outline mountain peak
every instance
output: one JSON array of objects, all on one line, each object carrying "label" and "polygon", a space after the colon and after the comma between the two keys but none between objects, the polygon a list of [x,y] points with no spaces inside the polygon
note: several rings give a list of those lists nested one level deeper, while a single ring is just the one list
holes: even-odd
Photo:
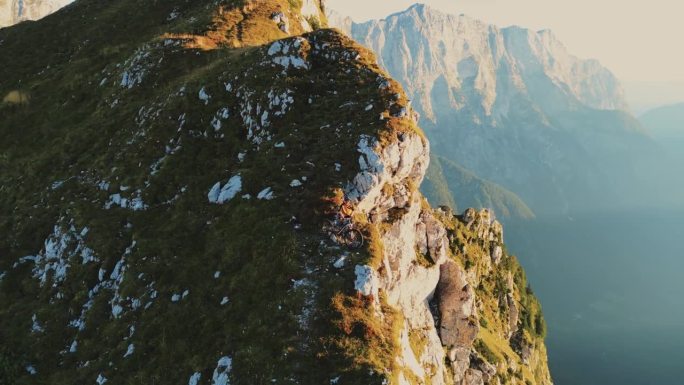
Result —
[{"label": "mountain peak", "polygon": [[[383,36],[385,45],[395,45],[392,58],[380,58],[381,64],[391,71],[395,68],[413,72],[413,76],[405,76],[412,82],[406,86],[421,94],[430,93],[436,79],[432,76],[425,77],[426,69],[410,67],[431,66],[430,72],[438,71],[441,77],[452,84],[452,89],[460,89],[471,98],[479,97],[482,110],[474,113],[480,118],[499,120],[508,114],[511,103],[508,97],[516,93],[524,95],[534,91],[535,87],[526,87],[526,78],[535,81],[541,77],[548,79],[556,98],[565,99],[565,104],[577,104],[599,109],[628,110],[621,85],[612,73],[592,60],[582,60],[572,55],[548,28],[537,32],[518,26],[500,28],[466,16],[454,16],[421,4],[415,4],[407,10],[389,16],[385,19],[356,24],[354,28],[347,27],[358,41],[369,46],[376,52],[387,52],[372,38],[378,34]],[[390,63],[402,58],[395,53],[407,49],[412,52],[413,58],[405,63]],[[403,31],[405,45],[393,42],[390,38],[399,30]],[[429,119],[434,116],[432,105],[422,105],[423,111]],[[447,98],[456,109],[460,108],[457,96]],[[549,101],[546,105],[550,108],[558,103]],[[511,83],[504,86],[502,82]]]},{"label": "mountain peak", "polygon": [[411,15],[417,16],[423,18],[428,17],[432,15],[439,15],[441,12],[429,5],[424,3],[416,3],[403,10],[393,13],[384,18],[384,20],[388,20],[394,18],[401,17],[405,17]]},{"label": "mountain peak", "polygon": [[422,13],[427,12],[433,11],[433,8],[432,8],[428,5],[424,3],[416,3],[412,5],[405,11],[403,12],[408,12],[413,11]]}]

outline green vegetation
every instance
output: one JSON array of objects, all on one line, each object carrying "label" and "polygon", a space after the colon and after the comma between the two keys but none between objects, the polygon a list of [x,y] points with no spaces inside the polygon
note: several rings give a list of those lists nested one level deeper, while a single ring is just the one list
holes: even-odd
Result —
[{"label": "green vegetation", "polygon": [[[384,317],[377,317],[375,307],[369,302],[373,299],[363,299],[345,295],[339,294],[332,299],[333,310],[338,316],[335,323],[344,334],[329,341],[330,345],[336,347],[344,353],[344,357],[351,358],[355,367],[368,367],[373,368],[379,379],[383,376],[394,376],[397,372],[398,339],[403,323],[403,319],[399,313],[387,304],[384,298],[379,299]],[[360,373],[353,375],[346,374],[345,381],[357,381],[367,379],[367,373]]]},{"label": "green vegetation", "polygon": [[19,376],[22,369],[20,365],[19,361],[9,349],[9,347],[3,347],[0,351],[0,383],[5,384],[12,384],[16,381]]},{"label": "green vegetation", "polygon": [[475,350],[488,362],[495,365],[501,361],[500,359],[482,339],[477,339],[474,344]]},{"label": "green vegetation", "polygon": [[421,250],[416,249],[416,263],[421,266],[425,267],[429,267],[434,265],[435,264],[433,260],[429,256],[424,254],[419,251]]},{"label": "green vegetation", "polygon": [[[205,2],[123,0],[113,3],[83,0],[46,19],[0,30],[0,79],[0,95],[8,95],[0,108],[0,213],[0,272],[7,274],[0,280],[0,340],[14,351],[0,353],[0,383],[24,384],[43,383],[55,384],[93,383],[100,373],[111,383],[174,383],[187,380],[195,371],[210,379],[219,357],[232,357],[231,384],[270,383],[272,379],[296,379],[302,383],[328,383],[336,374],[356,384],[374,371],[378,383],[393,370],[399,315],[378,322],[370,305],[353,296],[353,264],[377,261],[382,254],[376,227],[367,226],[368,249],[350,253],[349,268],[335,272],[329,267],[341,253],[318,231],[325,218],[322,199],[357,173],[359,134],[371,134],[386,141],[400,131],[417,130],[414,124],[377,116],[390,106],[403,106],[407,99],[396,82],[381,91],[377,80],[384,76],[368,51],[333,31],[321,30],[308,34],[302,48],[309,70],[284,69],[271,63],[264,42],[285,36],[270,19],[271,11],[289,7],[284,0],[269,2],[246,13],[238,10],[241,1]],[[32,274],[32,261],[13,266],[20,258],[43,253],[56,225],[60,232],[79,235],[98,261],[82,263],[73,238],[62,253],[70,261],[63,283],[49,270],[43,287]],[[210,204],[207,195],[214,184],[241,175],[241,193],[223,205]],[[246,120],[260,121],[269,107],[268,126],[260,125],[260,144],[249,134]],[[284,114],[276,116],[270,93],[293,97]],[[115,195],[146,205],[140,210],[107,205]],[[121,283],[111,283],[116,266],[125,266]],[[256,199],[268,187],[274,194],[274,200]],[[84,330],[69,325],[83,314]],[[30,332],[34,314],[43,332]],[[224,107],[228,111],[217,129],[215,119]],[[36,365],[37,377],[27,374],[26,365]],[[114,304],[124,309],[118,317],[112,316]],[[136,349],[130,357],[123,357],[131,343]],[[363,113],[366,104],[373,103],[377,110]],[[290,185],[295,178],[305,185],[301,189]],[[311,45],[325,45],[325,56]],[[186,298],[171,300],[187,291]]]},{"label": "green vegetation", "polygon": [[[475,290],[478,299],[481,303],[478,316],[480,328],[474,347],[481,357],[490,363],[496,365],[514,360],[520,369],[511,373],[499,371],[497,375],[503,383],[514,383],[512,379],[526,380],[537,385],[546,382],[549,376],[543,339],[546,332],[546,327],[539,302],[529,287],[523,270],[516,257],[509,255],[504,244],[495,236],[490,238],[491,233],[497,226],[481,222],[480,215],[470,216],[470,223],[466,223],[468,216],[439,215],[447,230],[453,256],[470,274],[474,274],[478,285]],[[531,365],[523,363],[523,346],[538,359]],[[502,257],[498,265],[494,264],[491,258],[491,251],[496,247],[502,247]],[[514,329],[511,325],[511,317],[518,313],[517,323]]]},{"label": "green vegetation", "polygon": [[[288,56],[274,61],[269,41],[287,37],[270,18],[274,11],[290,12],[290,20],[297,20],[299,1],[272,0],[251,8],[240,1],[204,2],[122,0],[115,3],[83,0],[42,21],[0,30],[0,78],[13,80],[0,83],[0,95],[6,95],[0,113],[0,232],[0,338],[12,351],[0,351],[0,383],[61,385],[93,382],[101,374],[111,383],[177,383],[196,373],[210,379],[219,357],[231,357],[231,384],[292,383],[381,383],[387,378],[396,382],[399,335],[405,320],[384,298],[361,298],[353,290],[355,264],[380,267],[384,253],[380,234],[388,224],[372,224],[361,216],[354,218],[367,240],[363,250],[342,250],[319,231],[330,210],[326,201],[358,173],[357,143],[361,134],[374,135],[382,147],[406,132],[422,134],[411,120],[391,117],[409,103],[401,88],[379,69],[372,54],[335,31],[321,29],[289,41]],[[505,256],[502,266],[484,278],[478,293],[513,291],[525,310],[524,319],[538,336],[546,328],[533,293],[517,293],[527,285],[514,258]],[[450,214],[440,214],[449,232],[453,258],[483,276],[493,244]],[[478,350],[492,360],[515,356],[509,342],[501,338],[505,312],[495,311],[496,295],[486,296]],[[224,187],[239,176],[240,190],[221,204],[212,203],[212,186]],[[409,331],[410,346],[418,356],[428,343],[422,330]],[[504,288],[506,273],[514,272],[517,288]],[[347,258],[343,268],[330,267],[342,254]],[[390,222],[406,213],[399,209],[389,212]],[[419,256],[418,264],[435,265],[429,256]]]},{"label": "green vegetation", "polygon": [[544,340],[546,338],[547,330],[546,322],[543,316],[541,305],[528,283],[524,269],[518,263],[511,268],[514,273],[514,280],[517,287],[525,289],[520,290],[521,316],[521,321],[523,329],[527,331],[532,335]]}]

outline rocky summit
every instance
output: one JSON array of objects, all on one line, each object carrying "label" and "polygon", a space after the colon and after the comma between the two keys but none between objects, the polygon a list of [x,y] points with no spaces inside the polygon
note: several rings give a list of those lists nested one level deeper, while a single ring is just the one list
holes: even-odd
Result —
[{"label": "rocky summit", "polygon": [[[372,53],[336,30],[326,29],[325,9],[317,0],[188,1],[80,0],[46,18],[0,30],[0,232],[0,383],[7,384],[328,384],[551,384],[544,344],[546,329],[540,306],[529,287],[522,269],[503,244],[503,230],[491,211],[468,210],[459,215],[444,207],[433,210],[418,190],[430,160],[429,146],[402,87],[379,68]],[[341,206],[352,208],[348,225],[330,227]],[[350,233],[364,242],[348,243]]]}]

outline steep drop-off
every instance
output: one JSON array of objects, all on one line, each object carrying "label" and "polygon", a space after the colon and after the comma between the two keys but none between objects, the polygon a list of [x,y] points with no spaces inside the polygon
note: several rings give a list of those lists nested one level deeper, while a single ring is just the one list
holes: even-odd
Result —
[{"label": "steep drop-off", "polygon": [[455,210],[460,207],[479,207],[490,208],[503,219],[529,219],[534,218],[534,213],[517,195],[492,182],[480,178],[473,173],[448,159],[433,154],[430,161],[430,165],[421,189],[432,204],[437,205],[446,205],[451,207]]},{"label": "steep drop-off", "polygon": [[[15,384],[131,383],[228,384],[550,384],[544,345],[545,326],[540,307],[528,287],[521,267],[505,250],[501,225],[487,212],[470,210],[458,217],[448,209],[432,210],[418,190],[429,163],[429,146],[401,87],[378,68],[373,54],[334,30],[317,29],[327,23],[321,5],[313,1],[79,1],[49,18],[0,30],[0,136],[0,273],[0,381]],[[366,238],[362,248],[349,248],[334,234],[321,230],[339,207],[331,201],[342,196],[353,206],[353,224]]]}]

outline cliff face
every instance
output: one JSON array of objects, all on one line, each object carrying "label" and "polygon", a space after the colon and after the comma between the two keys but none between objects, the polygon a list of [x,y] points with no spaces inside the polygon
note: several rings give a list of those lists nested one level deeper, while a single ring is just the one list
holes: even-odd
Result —
[{"label": "cliff face", "polygon": [[[503,249],[501,227],[488,212],[469,211],[456,217],[448,209],[432,210],[417,189],[429,164],[429,148],[402,88],[379,69],[372,54],[335,30],[311,30],[326,23],[320,4],[311,1],[147,2],[124,0],[114,3],[82,0],[52,18],[0,30],[0,78],[1,114],[0,211],[0,290],[0,378],[3,383],[29,384],[116,383],[143,382],[203,384],[409,384],[550,383],[543,343],[544,325],[538,303],[528,291],[521,268]],[[354,206],[353,225],[366,239],[359,249],[344,244],[340,235],[322,229],[339,207],[329,201],[340,194]],[[66,34],[45,34],[58,29]]]},{"label": "cliff face", "polygon": [[455,216],[448,207],[432,210],[414,186],[420,185],[428,163],[428,150],[425,142],[418,134],[399,137],[399,141],[376,149],[369,157],[367,141],[362,140],[359,145],[361,171],[347,189],[348,195],[358,200],[358,207],[378,230],[377,246],[368,265],[355,265],[355,290],[369,298],[381,319],[387,319],[381,304],[386,303],[393,309],[399,310],[402,317],[394,327],[399,330],[396,371],[398,384],[422,383],[445,384],[551,383],[543,340],[546,330],[539,304],[529,291],[523,271],[514,258],[504,252],[502,227],[489,211],[467,210],[462,216]]}]

